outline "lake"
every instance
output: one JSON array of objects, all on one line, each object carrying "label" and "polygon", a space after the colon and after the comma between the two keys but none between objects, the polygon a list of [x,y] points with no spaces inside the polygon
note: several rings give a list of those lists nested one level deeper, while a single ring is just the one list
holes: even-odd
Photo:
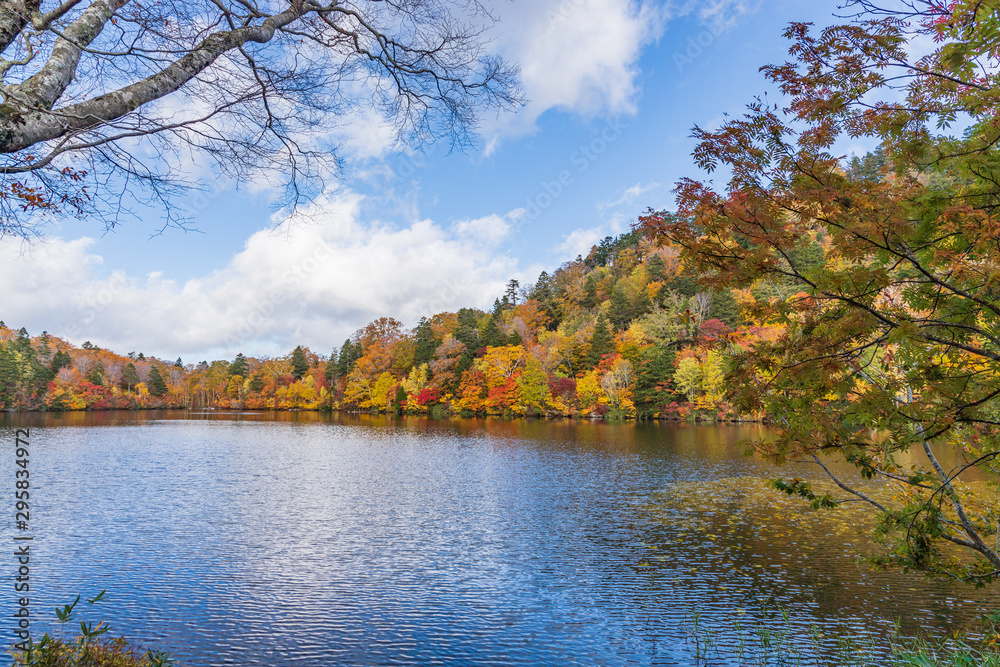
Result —
[{"label": "lake", "polygon": [[[109,619],[118,634],[168,651],[183,665],[599,664],[694,665],[708,647],[708,664],[739,665],[739,642],[754,642],[763,626],[786,632],[806,655],[830,657],[840,636],[879,640],[895,618],[906,632],[943,631],[1000,606],[1000,590],[963,588],[894,573],[875,573],[852,557],[865,543],[851,514],[817,513],[762,487],[772,468],[742,456],[738,440],[759,433],[759,427],[557,421],[445,420],[296,413],[264,414],[166,412],[0,415],[0,434],[8,446],[9,485],[13,486],[13,428],[31,426],[31,605],[36,641],[41,626],[54,626],[53,607],[108,589],[88,620]],[[13,643],[13,591],[0,595],[5,644]],[[16,567],[11,557],[0,559],[0,576],[9,581]]]}]

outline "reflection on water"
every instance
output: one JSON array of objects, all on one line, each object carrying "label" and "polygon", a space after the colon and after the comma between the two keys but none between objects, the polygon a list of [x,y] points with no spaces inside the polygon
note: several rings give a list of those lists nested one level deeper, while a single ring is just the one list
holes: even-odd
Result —
[{"label": "reflection on water", "polygon": [[[942,629],[1000,605],[997,593],[927,583],[917,577],[873,573],[850,556],[863,542],[847,519],[830,521],[764,489],[759,479],[772,471],[739,455],[738,439],[760,434],[759,428],[559,421],[431,420],[286,413],[276,414],[179,412],[8,416],[0,427],[32,424],[33,609],[39,612],[106,587],[110,594],[103,615],[128,636],[169,650],[186,665],[436,664],[695,664],[690,618],[722,629],[781,605],[792,607],[789,623],[801,639],[818,629],[813,650],[828,651],[836,632],[878,635],[886,618],[901,618],[905,629]],[[722,637],[712,664],[737,664],[732,640]],[[10,619],[10,595],[4,595],[0,613]]]}]

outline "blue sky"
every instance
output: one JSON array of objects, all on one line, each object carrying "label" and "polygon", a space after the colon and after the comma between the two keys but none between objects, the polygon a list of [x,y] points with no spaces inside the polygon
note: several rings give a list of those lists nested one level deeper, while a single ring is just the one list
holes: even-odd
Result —
[{"label": "blue sky", "polygon": [[197,232],[168,229],[161,235],[155,211],[108,234],[92,219],[51,222],[46,239],[26,249],[11,240],[0,241],[0,319],[36,334],[45,329],[79,345],[86,340],[122,352],[135,351],[188,361],[248,355],[282,355],[300,343],[324,354],[374,317],[391,314],[412,327],[420,316],[464,306],[489,307],[511,277],[526,284],[586,250],[604,235],[621,233],[647,208],[673,208],[673,185],[684,176],[702,177],[691,164],[692,126],[713,127],[768,89],[758,67],[785,60],[788,44],[780,34],[790,21],[835,22],[836,3],[822,0],[714,0],[698,3],[615,0],[517,0],[496,3],[500,20],[492,47],[521,65],[523,86],[530,101],[519,114],[483,118],[479,146],[462,154],[437,145],[417,151],[394,151],[389,133],[372,118],[360,117],[344,127],[344,168],[335,187],[291,221],[273,213],[267,187],[235,187],[216,176],[206,161],[187,174],[205,187],[180,201],[191,213]]}]

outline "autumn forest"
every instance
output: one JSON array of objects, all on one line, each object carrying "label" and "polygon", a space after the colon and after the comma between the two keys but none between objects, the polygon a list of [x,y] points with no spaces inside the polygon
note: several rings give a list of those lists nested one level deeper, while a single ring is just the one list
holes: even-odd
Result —
[{"label": "autumn forest", "polygon": [[[568,416],[654,419],[673,418],[737,419],[723,398],[723,349],[773,335],[775,331],[742,315],[741,304],[755,295],[741,290],[708,291],[680,262],[677,248],[653,240],[640,223],[630,233],[606,238],[587,255],[563,265],[551,275],[543,272],[534,285],[523,286],[513,279],[488,313],[471,307],[429,315],[410,331],[394,318],[381,316],[327,354],[301,346],[280,359],[237,355],[234,359],[186,363],[103,349],[86,342],[80,348],[45,332],[35,336],[9,325],[0,326],[0,407],[9,410],[86,410],[168,408],[213,408],[266,410],[352,410],[438,415]],[[823,262],[822,238],[803,246],[809,261]],[[790,286],[763,284],[754,288],[759,296],[794,289]]]}]

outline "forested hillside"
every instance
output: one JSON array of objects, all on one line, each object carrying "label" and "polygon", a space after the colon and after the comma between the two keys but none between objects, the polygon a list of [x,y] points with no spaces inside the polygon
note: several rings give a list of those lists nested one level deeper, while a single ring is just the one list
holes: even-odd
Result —
[{"label": "forested hillside", "polygon": [[[301,346],[282,358],[258,358],[241,354],[234,359],[188,364],[104,350],[85,342],[81,348],[44,332],[37,336],[0,324],[0,407],[9,410],[62,410],[185,407],[264,409],[336,409],[467,415],[608,415],[621,418],[735,418],[722,398],[725,350],[776,333],[747,317],[740,305],[755,296],[787,298],[794,286],[769,283],[755,286],[756,293],[706,290],[679,262],[677,250],[668,245],[654,245],[639,227],[616,238],[607,237],[588,254],[525,286],[512,279],[489,313],[472,308],[428,315],[411,331],[389,315],[375,320],[325,355]],[[808,238],[802,249],[802,261],[823,262],[822,244]]]}]

